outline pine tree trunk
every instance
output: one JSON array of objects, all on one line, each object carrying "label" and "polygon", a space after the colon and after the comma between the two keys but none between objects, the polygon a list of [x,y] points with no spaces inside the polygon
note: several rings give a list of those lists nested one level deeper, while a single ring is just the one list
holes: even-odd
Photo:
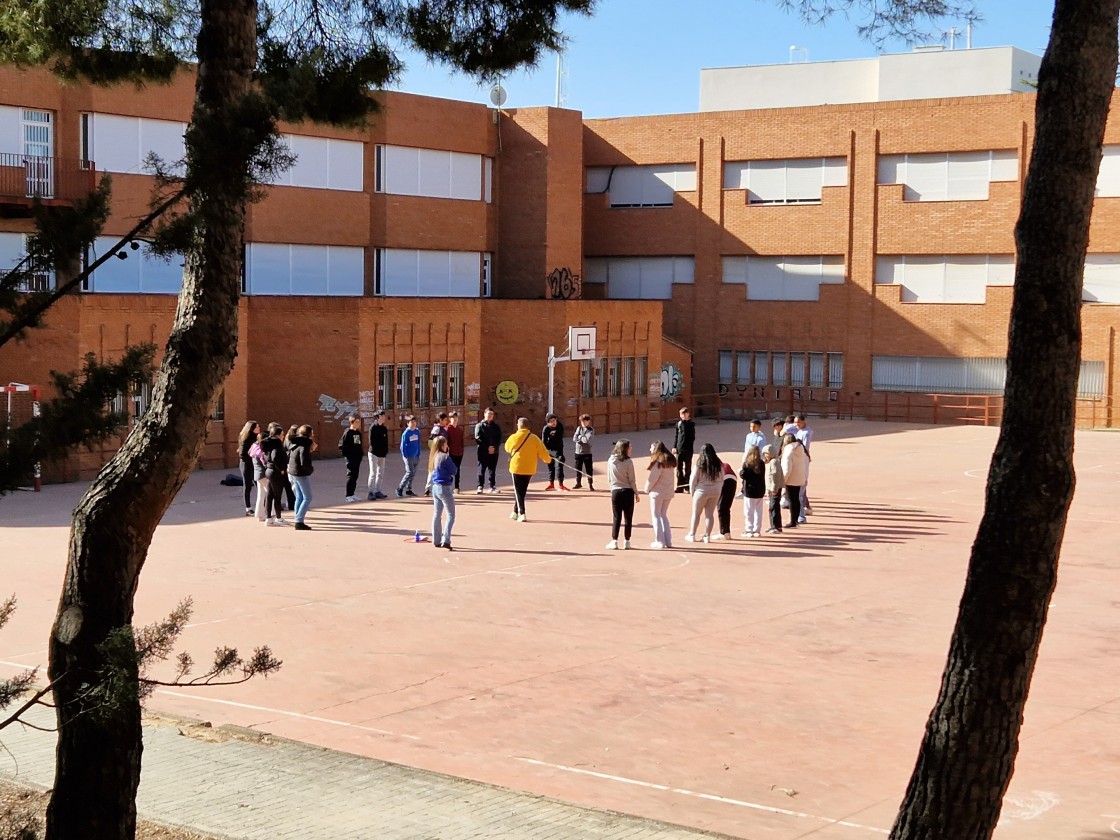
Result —
[{"label": "pine tree trunk", "polygon": [[183,289],[151,406],[115,457],[100,473],[74,512],[66,577],[50,642],[49,675],[58,682],[54,692],[59,728],[55,783],[47,813],[48,840],[131,840],[135,833],[135,796],[139,781],[142,751],[140,709],[135,693],[136,663],[122,675],[119,704],[102,706],[87,688],[101,684],[107,658],[99,647],[111,632],[130,626],[139,576],[156,526],[195,465],[205,438],[208,419],[237,352],[237,310],[243,263],[242,228],[251,142],[238,142],[238,132],[244,134],[244,104],[256,58],[256,0],[202,0],[198,46],[198,76],[195,107],[187,137],[189,179],[195,181],[194,207],[202,216],[202,232],[196,250],[188,255]]},{"label": "pine tree trunk", "polygon": [[1004,419],[989,473],[984,513],[975,542],[938,700],[930,715],[913,775],[890,837],[896,840],[967,840],[992,837],[1013,770],[1024,709],[1057,572],[1060,548],[1075,482],[1072,457],[1081,339],[1080,314],[1085,253],[1102,140],[1117,68],[1117,24],[1120,0],[1057,0],[1050,43],[1040,70],[1036,114],[1036,137],[1016,232],[1017,266],[1010,325]]}]

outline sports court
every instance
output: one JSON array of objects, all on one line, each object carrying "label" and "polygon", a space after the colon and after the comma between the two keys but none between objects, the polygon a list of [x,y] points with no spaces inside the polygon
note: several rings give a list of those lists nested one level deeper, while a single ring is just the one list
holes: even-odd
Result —
[{"label": "sports court", "polygon": [[[215,646],[269,644],[286,664],[276,677],[231,688],[156,691],[152,710],[254,728],[307,742],[596,806],[749,838],[874,838],[888,830],[914,760],[923,724],[935,697],[976,522],[996,429],[809,420],[815,431],[809,524],[785,535],[705,545],[684,543],[688,501],[679,495],[670,508],[677,548],[651,552],[647,500],[639,500],[634,551],[607,551],[610,509],[607,492],[544,493],[539,472],[527,504],[528,523],[511,522],[508,475],[501,495],[474,496],[472,452],[451,553],[411,539],[430,524],[431,503],[423,498],[344,504],[342,461],[317,464],[310,532],[265,527],[243,515],[239,488],[222,487],[219,471],[195,473],[158,531],[138,592],[138,624],[161,618],[183,597],[193,595],[196,613],[181,645],[202,662]],[[1077,432],[1078,491],[1067,531],[1062,570],[1026,716],[1023,745],[998,838],[1099,840],[1120,835],[1120,756],[1115,735],[1120,719],[1120,575],[1114,507],[1120,478],[1120,435]],[[46,664],[46,641],[63,574],[69,511],[84,488],[67,484],[0,500],[3,580],[21,606],[0,639],[0,668]],[[710,441],[738,466],[745,424],[697,425],[697,445]],[[594,451],[601,469],[614,435],[599,435]],[[657,432],[634,433],[633,451],[644,454]],[[739,501],[731,519],[734,535],[743,529]],[[1039,445],[1061,430],[1039,430]]]}]

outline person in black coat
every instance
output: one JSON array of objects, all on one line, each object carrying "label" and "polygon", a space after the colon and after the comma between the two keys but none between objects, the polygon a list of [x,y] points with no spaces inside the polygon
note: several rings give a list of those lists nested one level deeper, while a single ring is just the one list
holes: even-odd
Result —
[{"label": "person in black coat", "polygon": [[348,418],[349,426],[340,439],[338,447],[347,465],[346,502],[359,501],[355,495],[361,464],[365,456],[363,443],[362,422],[360,416],[351,414]]},{"label": "person in black coat", "polygon": [[695,441],[695,425],[691,418],[691,410],[687,407],[682,407],[679,412],[679,420],[676,426],[676,435],[675,442],[672,452],[677,458],[677,493],[688,493],[690,483]]},{"label": "person in black coat", "polygon": [[564,427],[555,414],[549,413],[546,417],[546,422],[541,434],[541,439],[552,459],[549,463],[549,483],[545,490],[555,490],[557,483],[560,490],[567,491],[568,489],[564,484],[564,468],[565,458],[563,450],[565,435]]},{"label": "person in black coat", "polygon": [[389,451],[389,430],[384,424],[385,411],[379,410],[374,414],[368,436],[369,448],[368,452],[369,472],[367,480],[367,500],[373,501],[388,498],[382,491],[382,483],[384,472],[385,460]]}]

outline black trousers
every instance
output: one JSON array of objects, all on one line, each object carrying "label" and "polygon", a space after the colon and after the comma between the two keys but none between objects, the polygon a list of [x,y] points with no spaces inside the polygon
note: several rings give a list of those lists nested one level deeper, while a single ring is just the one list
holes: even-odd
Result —
[{"label": "black trousers", "polygon": [[676,484],[676,492],[687,493],[691,475],[693,452],[678,452],[677,457]]},{"label": "black trousers", "polygon": [[549,475],[549,482],[554,484],[557,480],[562,484],[564,480],[564,466],[566,459],[563,453],[558,453],[550,452],[552,459],[548,465]]},{"label": "black trousers", "polygon": [[454,478],[454,490],[457,491],[460,489],[460,482],[461,466],[463,458],[463,455],[449,455],[456,467],[456,472]]},{"label": "black trousers", "polygon": [[489,486],[492,490],[496,485],[496,470],[498,462],[498,452],[491,454],[486,452],[484,447],[480,446],[478,452],[477,487],[483,487],[488,476]]},{"label": "black trousers", "polygon": [[519,514],[525,514],[525,501],[527,492],[532,476],[530,475],[513,474],[512,476],[514,487],[514,511]]},{"label": "black trousers", "polygon": [[589,489],[593,489],[593,471],[592,454],[575,454],[575,468],[576,470],[575,487],[580,488],[583,480],[586,477]]},{"label": "black trousers", "polygon": [[785,491],[789,504],[790,521],[786,527],[791,528],[797,527],[798,521],[801,511],[800,486],[786,485]]},{"label": "black trousers", "polygon": [[775,530],[782,531],[782,520],[781,495],[780,492],[769,496],[769,509],[770,527]]},{"label": "black trousers", "polygon": [[356,459],[347,459],[346,474],[347,478],[345,495],[348,497],[355,495],[361,464],[365,456],[361,456]]},{"label": "black trousers", "polygon": [[280,519],[282,514],[281,503],[281,499],[284,491],[285,473],[274,473],[267,476],[268,486],[268,491],[266,495],[266,517]]},{"label": "black trousers", "polygon": [[730,519],[733,502],[737,489],[737,482],[733,479],[725,478],[721,491],[717,509],[718,514],[719,534],[727,535],[731,533]]},{"label": "black trousers", "polygon": [[246,509],[251,508],[251,492],[256,483],[254,477],[254,467],[251,461],[240,461],[240,473],[244,483],[244,505]]},{"label": "black trousers", "polygon": [[611,498],[613,519],[612,520],[612,540],[618,540],[620,528],[624,522],[624,539],[629,540],[631,536],[635,503],[635,492],[630,488],[616,488],[611,490]]}]

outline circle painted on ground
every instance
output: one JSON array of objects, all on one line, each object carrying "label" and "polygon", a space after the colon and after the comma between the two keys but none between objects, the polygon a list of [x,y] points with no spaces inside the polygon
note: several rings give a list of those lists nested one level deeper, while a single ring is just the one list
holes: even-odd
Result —
[{"label": "circle painted on ground", "polygon": [[511,405],[517,402],[519,394],[519,389],[516,382],[509,380],[505,380],[498,383],[495,389],[495,395],[498,402],[504,405]]}]

